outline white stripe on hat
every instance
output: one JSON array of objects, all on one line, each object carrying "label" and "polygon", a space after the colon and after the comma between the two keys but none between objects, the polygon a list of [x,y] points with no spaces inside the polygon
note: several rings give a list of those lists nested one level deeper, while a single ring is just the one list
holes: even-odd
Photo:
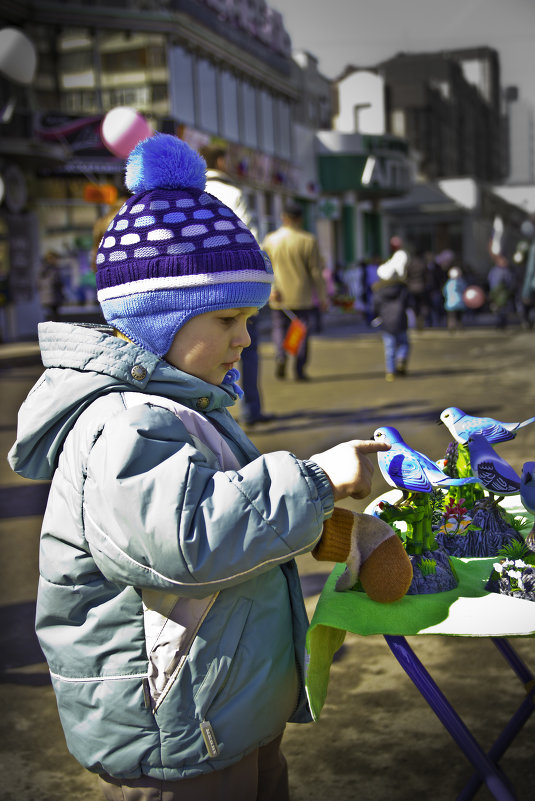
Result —
[{"label": "white stripe on hat", "polygon": [[193,287],[232,283],[273,283],[273,275],[260,270],[240,270],[236,271],[222,272],[211,274],[198,274],[194,275],[157,277],[124,283],[116,286],[104,288],[98,291],[97,296],[99,302],[124,297],[130,295],[166,289],[183,289]]}]

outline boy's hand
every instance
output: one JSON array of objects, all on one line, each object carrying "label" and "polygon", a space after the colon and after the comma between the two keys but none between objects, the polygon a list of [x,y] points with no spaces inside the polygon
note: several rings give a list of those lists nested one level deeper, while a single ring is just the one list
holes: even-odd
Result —
[{"label": "boy's hand", "polygon": [[371,484],[374,467],[368,455],[380,451],[387,451],[391,447],[386,443],[379,443],[372,440],[352,440],[337,445],[327,451],[311,456],[310,460],[315,462],[326,474],[333,485],[334,497],[335,502],[349,496],[356,499],[361,499],[367,496],[371,490]]}]

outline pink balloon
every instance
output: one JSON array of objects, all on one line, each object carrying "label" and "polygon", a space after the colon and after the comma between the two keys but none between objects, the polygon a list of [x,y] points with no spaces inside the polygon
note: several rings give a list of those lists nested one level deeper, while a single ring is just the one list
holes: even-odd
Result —
[{"label": "pink balloon", "polygon": [[101,138],[107,148],[116,156],[120,158],[127,158],[130,153],[139,142],[151,136],[154,132],[146,119],[134,109],[124,106],[119,106],[109,111],[101,122]]},{"label": "pink balloon", "polygon": [[471,309],[478,309],[485,303],[486,297],[484,291],[478,285],[471,285],[466,288],[463,294],[463,299],[466,306]]}]

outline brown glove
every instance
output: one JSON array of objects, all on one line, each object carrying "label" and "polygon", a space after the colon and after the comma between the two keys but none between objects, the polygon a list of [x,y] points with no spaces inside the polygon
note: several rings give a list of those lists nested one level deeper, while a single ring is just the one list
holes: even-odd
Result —
[{"label": "brown glove", "polygon": [[346,562],[346,571],[337,579],[336,590],[341,591],[352,588],[359,578],[366,593],[373,601],[390,602],[401,599],[408,590],[412,580],[412,565],[399,538],[395,532],[386,522],[375,516],[357,513],[339,507],[335,507],[332,517],[325,522],[322,537],[311,553],[319,561]]}]

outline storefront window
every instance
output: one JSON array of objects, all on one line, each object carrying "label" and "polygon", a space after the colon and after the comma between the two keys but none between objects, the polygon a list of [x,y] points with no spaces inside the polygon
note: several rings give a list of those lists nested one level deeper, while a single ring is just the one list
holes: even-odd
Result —
[{"label": "storefront window", "polygon": [[274,106],[272,97],[267,91],[260,91],[261,122],[261,147],[267,154],[274,154],[275,150],[274,121]]},{"label": "storefront window", "polygon": [[276,100],[278,113],[277,116],[276,139],[276,152],[279,157],[287,159],[291,159],[291,129],[290,108],[288,102],[283,99]]},{"label": "storefront window", "polygon": [[250,83],[242,82],[240,86],[241,94],[241,137],[244,145],[255,148],[258,146],[257,128],[256,90]]},{"label": "storefront window", "polygon": [[199,113],[199,127],[208,132],[214,133],[218,133],[217,93],[216,78],[216,71],[214,65],[207,60],[202,59],[197,62],[198,89],[197,94]]},{"label": "storefront window", "polygon": [[239,141],[238,93],[236,77],[229,72],[223,71],[220,76],[221,98],[221,118],[222,128],[221,132],[224,137],[234,141]]},{"label": "storefront window", "polygon": [[195,111],[193,69],[193,55],[177,45],[169,50],[169,84],[170,106],[171,115],[182,123],[193,126],[195,125]]}]

